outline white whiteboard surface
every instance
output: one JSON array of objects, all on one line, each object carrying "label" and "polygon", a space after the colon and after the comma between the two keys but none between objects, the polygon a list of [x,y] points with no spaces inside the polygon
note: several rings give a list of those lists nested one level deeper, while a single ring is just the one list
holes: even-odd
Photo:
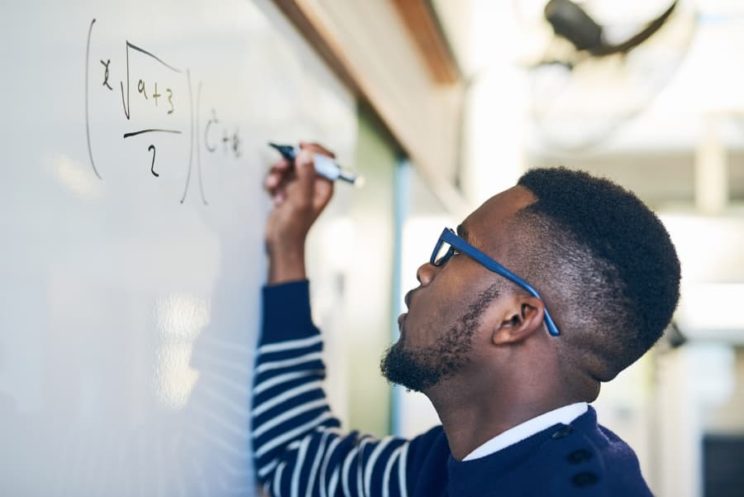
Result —
[{"label": "white whiteboard surface", "polygon": [[35,0],[4,4],[0,21],[2,75],[2,163],[0,171],[0,389],[0,495],[16,497],[215,496],[255,495],[248,432],[248,408],[254,345],[259,324],[259,293],[265,270],[262,236],[267,203],[259,184],[273,153],[265,146],[268,140],[292,142],[308,137],[329,143],[346,162],[353,151],[356,129],[354,100],[268,0],[169,0],[113,2]]}]

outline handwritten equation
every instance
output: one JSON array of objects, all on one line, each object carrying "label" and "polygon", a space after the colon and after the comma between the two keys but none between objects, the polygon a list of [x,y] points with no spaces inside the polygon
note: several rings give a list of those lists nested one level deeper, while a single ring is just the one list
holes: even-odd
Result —
[{"label": "handwritten equation", "polygon": [[[174,66],[152,52],[126,40],[123,60],[103,58],[91,61],[91,46],[96,18],[89,25],[86,47],[85,78],[85,114],[87,149],[92,170],[99,179],[103,179],[96,161],[91,135],[91,97],[95,94],[99,102],[102,93],[113,99],[120,99],[121,115],[129,123],[139,122],[138,117],[148,121],[148,125],[136,127],[122,134],[122,140],[128,141],[133,139],[141,141],[143,154],[142,165],[156,179],[163,173],[158,166],[158,148],[164,146],[158,140],[158,136],[169,135],[187,135],[189,150],[184,189],[180,199],[181,204],[185,201],[190,191],[192,175],[196,175],[202,204],[208,205],[202,177],[201,153],[220,154],[235,161],[241,157],[241,136],[237,126],[221,122],[216,108],[209,108],[207,120],[202,122],[201,110],[202,82],[197,83],[194,93],[190,70]],[[188,129],[181,129],[176,126],[180,118],[188,117]],[[143,68],[158,68],[146,77]],[[142,116],[134,116],[134,107],[140,109]],[[113,73],[122,75],[115,82]]]}]

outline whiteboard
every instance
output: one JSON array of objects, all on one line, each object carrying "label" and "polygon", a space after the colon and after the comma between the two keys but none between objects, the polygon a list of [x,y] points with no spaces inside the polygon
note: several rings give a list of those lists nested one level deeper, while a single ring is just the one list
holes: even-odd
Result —
[{"label": "whiteboard", "polygon": [[0,277],[0,494],[11,496],[126,496],[255,495],[248,432],[251,371],[260,317],[259,298],[265,270],[262,236],[267,203],[259,184],[273,153],[266,145],[268,139],[293,143],[307,136],[330,144],[347,163],[355,145],[356,121],[353,98],[268,0],[172,0],[112,2],[31,0],[3,5],[0,34],[3,74],[1,81],[3,163],[0,169]]}]

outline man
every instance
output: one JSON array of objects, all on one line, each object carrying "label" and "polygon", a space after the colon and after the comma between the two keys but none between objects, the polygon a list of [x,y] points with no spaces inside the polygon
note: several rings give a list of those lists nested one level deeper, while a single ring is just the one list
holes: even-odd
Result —
[{"label": "man", "polygon": [[608,181],[563,169],[532,170],[523,176],[518,185],[489,199],[462,222],[456,232],[444,230],[430,260],[416,271],[420,286],[406,295],[407,312],[399,320],[401,335],[381,363],[387,379],[428,395],[443,424],[411,440],[391,437],[380,440],[353,432],[345,435],[331,414],[322,389],[321,335],[312,324],[304,262],[304,243],[307,232],[332,197],[332,184],[314,174],[312,154],[329,153],[318,145],[305,145],[295,164],[277,163],[265,181],[275,205],[267,223],[266,240],[270,262],[269,282],[264,291],[264,322],[256,366],[252,424],[257,476],[267,494],[278,496],[569,496],[651,496],[632,449],[609,430],[597,424],[596,413],[589,405],[599,394],[600,383],[612,379],[653,345],[669,322],[678,300],[680,268],[674,248],[659,219],[633,195]]}]

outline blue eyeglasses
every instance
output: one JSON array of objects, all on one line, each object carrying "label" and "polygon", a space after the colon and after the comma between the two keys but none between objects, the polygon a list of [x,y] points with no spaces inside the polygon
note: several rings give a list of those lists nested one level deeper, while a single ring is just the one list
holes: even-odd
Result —
[{"label": "blue eyeglasses", "polygon": [[[529,284],[521,278],[470,244],[458,235],[451,228],[445,228],[442,232],[435,246],[430,259],[430,263],[438,267],[444,264],[457,252],[465,254],[489,270],[498,274],[516,284],[534,297],[544,301],[538,292]],[[548,331],[551,336],[559,336],[560,332],[546,306],[544,306],[544,321]]]}]

